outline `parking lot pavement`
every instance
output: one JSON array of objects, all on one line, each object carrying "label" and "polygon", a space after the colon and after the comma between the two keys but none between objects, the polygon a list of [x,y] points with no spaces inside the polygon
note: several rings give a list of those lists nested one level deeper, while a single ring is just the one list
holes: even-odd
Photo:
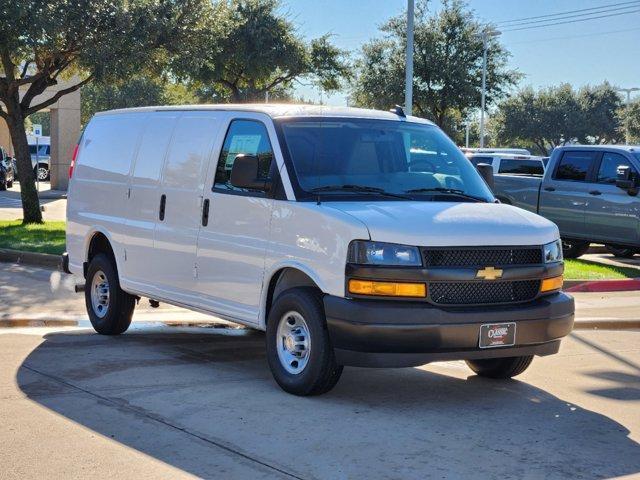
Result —
[{"label": "parking lot pavement", "polygon": [[[51,221],[66,220],[66,198],[62,198],[63,192],[51,191],[49,182],[41,182],[40,187],[40,203],[45,209],[43,213],[43,219]],[[17,180],[11,189],[4,191],[0,191],[0,220],[13,220],[22,218],[22,205],[20,197],[20,189]]]},{"label": "parking lot pavement", "polygon": [[474,377],[462,362],[447,362],[418,368],[377,370],[346,368],[338,387],[322,397],[300,398],[283,393],[272,380],[265,361],[262,334],[247,330],[136,325],[125,335],[107,338],[79,328],[0,328],[0,426],[0,463],[5,478],[85,478],[93,475],[132,478],[182,477],[231,478],[547,478],[597,479],[640,474],[640,332],[574,331],[556,356],[540,358],[517,381],[493,381]]},{"label": "parking lot pavement", "polygon": [[[87,325],[88,319],[85,308],[84,294],[74,292],[74,286],[81,281],[71,275],[67,275],[61,272],[27,265],[0,263],[0,326],[10,320],[14,323],[37,325],[42,324],[77,324],[79,320]],[[147,300],[143,298],[136,308],[133,321],[177,321],[226,323],[222,320],[183,309],[163,304],[157,309],[151,308]]]}]

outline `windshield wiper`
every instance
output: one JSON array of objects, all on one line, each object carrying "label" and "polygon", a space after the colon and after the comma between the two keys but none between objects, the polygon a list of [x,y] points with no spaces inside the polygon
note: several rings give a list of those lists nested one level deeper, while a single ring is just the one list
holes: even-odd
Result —
[{"label": "windshield wiper", "polygon": [[484,198],[471,195],[464,192],[463,190],[450,188],[438,187],[433,188],[421,188],[411,189],[404,192],[405,193],[425,193],[434,192],[454,195],[470,199],[481,202],[488,203],[488,200]]},{"label": "windshield wiper", "polygon": [[390,197],[405,199],[411,199],[408,196],[389,192],[381,188],[369,186],[350,184],[344,184],[342,185],[330,185],[314,188],[308,191],[315,193],[338,191],[346,191],[358,193],[372,193]]}]

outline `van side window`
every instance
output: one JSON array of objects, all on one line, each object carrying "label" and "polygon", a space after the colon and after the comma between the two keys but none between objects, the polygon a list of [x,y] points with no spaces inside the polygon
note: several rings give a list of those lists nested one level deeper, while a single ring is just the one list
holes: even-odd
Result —
[{"label": "van side window", "polygon": [[617,177],[617,170],[618,166],[629,166],[633,170],[634,170],[629,161],[623,155],[606,152],[603,156],[599,169],[597,177],[597,182],[607,184],[615,184]]},{"label": "van side window", "polygon": [[234,120],[229,126],[217,166],[214,184],[215,189],[239,191],[248,191],[248,190],[232,186],[230,180],[233,163],[237,155],[241,154],[257,156],[259,163],[259,178],[268,179],[273,156],[273,152],[266,127],[262,122],[251,120]]},{"label": "van side window", "polygon": [[554,179],[568,181],[586,181],[587,176],[595,157],[595,152],[579,151],[569,151],[565,152],[555,172]]}]

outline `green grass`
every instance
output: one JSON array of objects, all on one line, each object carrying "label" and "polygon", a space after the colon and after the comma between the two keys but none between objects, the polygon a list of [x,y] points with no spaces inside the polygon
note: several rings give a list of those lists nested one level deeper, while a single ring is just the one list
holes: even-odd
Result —
[{"label": "green grass", "polygon": [[21,219],[14,221],[0,221],[0,248],[28,251],[41,253],[58,254],[62,254],[65,250],[65,231],[66,223],[63,221],[51,221],[39,224],[22,225]]},{"label": "green grass", "polygon": [[640,278],[640,269],[628,267],[621,267],[603,264],[585,260],[575,259],[565,259],[565,270],[564,277],[566,280],[587,279],[615,279],[636,278]]}]

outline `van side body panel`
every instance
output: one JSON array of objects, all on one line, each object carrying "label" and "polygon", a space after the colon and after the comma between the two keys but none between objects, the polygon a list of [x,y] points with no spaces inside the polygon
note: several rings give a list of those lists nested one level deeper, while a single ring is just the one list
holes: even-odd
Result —
[{"label": "van side body panel", "polygon": [[67,247],[70,259],[70,270],[77,275],[82,275],[82,264],[86,259],[88,245],[94,232],[101,231],[110,239],[118,266],[122,263],[124,256],[123,242],[126,233],[128,177],[143,127],[146,113],[131,113],[127,114],[96,116],[91,120],[82,137],[75,168],[68,195],[67,218]]},{"label": "van side body panel", "polygon": [[262,293],[260,326],[264,327],[265,323],[267,295],[267,288],[274,274],[283,268],[293,268],[301,271],[313,280],[323,293],[343,297],[345,293],[345,269],[350,241],[354,239],[370,239],[369,231],[363,222],[350,215],[327,205],[318,205],[314,202],[297,202],[275,201],[272,213],[270,238],[270,242],[265,262],[265,273]]}]

